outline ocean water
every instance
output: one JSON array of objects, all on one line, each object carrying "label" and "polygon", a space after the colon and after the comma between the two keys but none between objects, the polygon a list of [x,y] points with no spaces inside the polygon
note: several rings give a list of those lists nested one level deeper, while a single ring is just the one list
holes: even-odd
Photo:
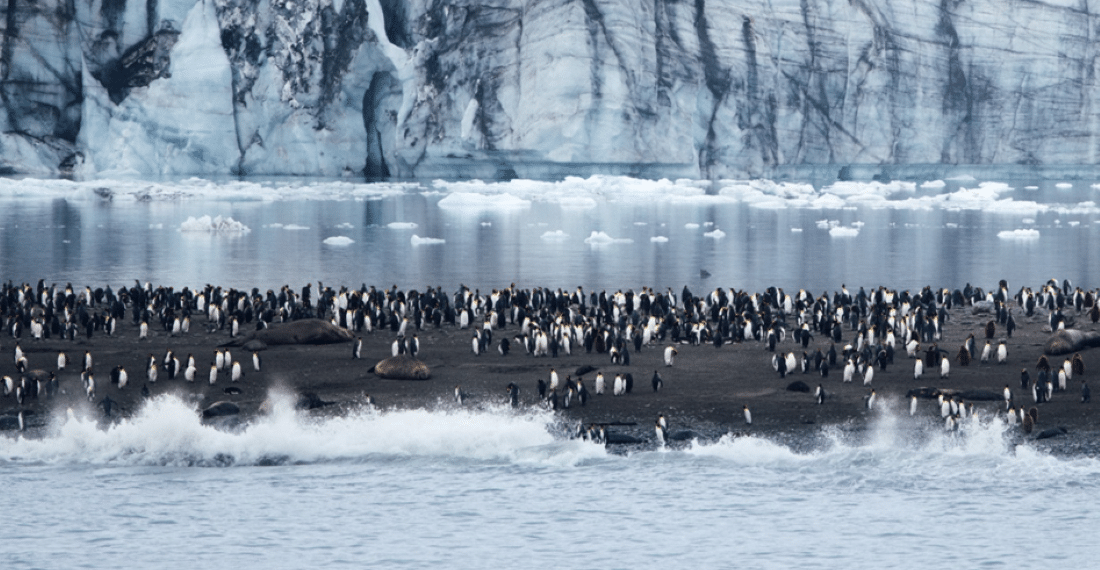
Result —
[{"label": "ocean water", "polygon": [[[395,285],[404,288],[440,286],[451,292],[461,283],[486,290],[509,285],[599,289],[711,287],[762,290],[770,286],[814,292],[877,285],[916,290],[926,285],[960,288],[968,282],[989,288],[1006,278],[1013,288],[1062,278],[1084,285],[1097,274],[1096,260],[1086,253],[1100,243],[1099,186],[1079,181],[1068,183],[961,180],[924,182],[799,184],[764,181],[643,181],[616,176],[549,182],[519,180],[505,183],[451,182],[360,184],[338,181],[217,182],[193,179],[174,182],[84,181],[0,180],[0,273],[4,279],[121,286],[137,280],[191,287],[207,283],[265,289],[321,281],[330,286]],[[216,218],[233,221],[212,230]]]},{"label": "ocean water", "polygon": [[325,420],[295,413],[288,402],[242,430],[231,434],[200,424],[190,407],[171,397],[161,397],[135,417],[104,430],[75,413],[37,440],[0,436],[0,478],[6,482],[0,505],[10,521],[0,554],[8,567],[357,567],[446,568],[523,567],[637,568],[653,566],[767,568],[907,568],[946,564],[968,567],[1007,567],[1062,564],[1089,568],[1100,552],[1094,533],[1100,518],[1100,461],[1094,457],[1054,457],[1026,445],[1015,446],[998,422],[968,426],[958,435],[946,435],[934,426],[883,414],[858,444],[831,432],[823,449],[801,453],[759,437],[728,437],[669,450],[640,449],[612,454],[597,444],[561,437],[557,420],[546,412],[499,410],[361,412]]},{"label": "ocean water", "polygon": [[[1055,456],[1029,444],[1017,445],[997,422],[971,426],[958,435],[942,434],[942,426],[883,414],[858,438],[828,429],[812,451],[753,436],[723,438],[671,449],[609,450],[565,436],[569,430],[547,412],[499,410],[361,412],[329,419],[302,415],[285,406],[233,433],[202,425],[192,407],[168,396],[154,400],[136,416],[104,429],[76,410],[35,438],[0,432],[0,511],[8,515],[0,556],[5,568],[203,567],[600,568],[692,567],[711,568],[830,568],[997,567],[1071,565],[1089,569],[1100,556],[1094,530],[1099,522],[1100,460],[1090,455]],[[1094,288],[1100,214],[1091,180],[1062,183],[965,179],[886,183],[795,184],[766,181],[650,181],[598,176],[586,180],[359,184],[342,181],[91,181],[0,180],[0,279],[119,287],[137,280],[176,286],[295,287],[322,280],[326,286],[479,287],[483,290],[508,285],[598,289],[712,287],[832,291],[840,287],[992,287],[1003,277],[1013,289],[1055,278]]]}]

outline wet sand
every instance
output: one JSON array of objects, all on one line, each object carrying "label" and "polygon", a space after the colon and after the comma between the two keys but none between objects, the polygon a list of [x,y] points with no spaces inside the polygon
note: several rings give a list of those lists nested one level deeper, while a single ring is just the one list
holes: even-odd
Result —
[{"label": "wet sand", "polygon": [[[1020,370],[1027,367],[1034,382],[1036,364],[1048,335],[1045,316],[1026,317],[1014,310],[1019,327],[1008,341],[1008,364],[959,364],[954,358],[967,334],[975,333],[978,353],[985,342],[984,325],[994,317],[963,307],[952,310],[938,345],[953,357],[950,378],[940,380],[938,367],[913,380],[913,362],[899,345],[894,363],[885,372],[876,369],[872,386],[865,387],[860,379],[844,384],[839,365],[826,378],[798,371],[781,378],[773,369],[765,343],[749,342],[721,346],[679,344],[674,366],[665,366],[662,353],[667,343],[650,345],[631,355],[630,366],[612,365],[608,354],[585,353],[581,346],[556,358],[528,356],[518,344],[503,358],[495,349],[501,335],[514,336],[519,328],[515,324],[494,332],[493,345],[488,354],[474,355],[470,347],[472,332],[446,324],[417,331],[421,345],[420,359],[432,369],[431,379],[424,381],[384,380],[369,372],[376,362],[389,356],[395,334],[385,329],[363,334],[362,360],[352,359],[352,344],[272,346],[261,352],[262,371],[252,371],[251,354],[240,348],[230,349],[245,371],[243,380],[231,384],[227,370],[210,386],[208,379],[215,348],[230,339],[228,331],[206,332],[205,319],[197,316],[189,334],[174,337],[163,331],[151,330],[149,340],[139,340],[137,327],[123,322],[114,337],[98,332],[91,338],[32,340],[25,335],[19,342],[33,369],[55,371],[57,351],[66,351],[71,364],[59,375],[61,394],[49,399],[28,398],[22,408],[9,396],[0,402],[0,415],[10,418],[21,409],[26,410],[31,433],[40,433],[67,408],[102,418],[104,396],[117,403],[108,422],[136,413],[142,403],[149,354],[160,360],[170,348],[185,366],[188,353],[195,354],[198,370],[195,383],[184,382],[182,372],[172,381],[161,369],[158,382],[148,385],[151,395],[173,392],[195,403],[197,411],[217,401],[232,401],[241,408],[240,421],[256,416],[271,389],[292,393],[310,393],[335,404],[310,411],[315,414],[339,414],[358,407],[369,393],[379,409],[410,408],[453,408],[456,385],[466,396],[464,406],[504,406],[507,402],[506,386],[512,381],[520,387],[520,406],[540,406],[536,385],[555,368],[562,380],[586,364],[605,373],[608,393],[594,395],[595,370],[582,376],[592,396],[583,408],[577,402],[559,414],[571,424],[617,423],[610,429],[651,441],[655,418],[662,413],[671,419],[670,432],[688,430],[703,437],[717,437],[729,432],[755,434],[811,446],[824,425],[857,434],[888,409],[905,422],[934,429],[944,424],[935,400],[920,399],[916,416],[909,419],[907,391],[924,387],[960,390],[985,390],[999,394],[1007,383],[1018,404],[1037,407],[1040,415],[1033,434],[1017,436],[1029,440],[1045,429],[1064,425],[1070,434],[1040,444],[1071,452],[1095,453],[1098,414],[1096,402],[1081,404],[1080,378],[1070,380],[1067,392],[1055,393],[1050,403],[1038,404],[1020,390]],[[79,386],[80,359],[86,349],[94,355],[97,386],[96,403],[90,403]],[[831,342],[817,337],[806,350],[789,338],[776,348],[781,352],[828,351]],[[818,406],[812,393],[787,391],[787,386],[799,379],[814,389],[820,382],[828,393],[827,402]],[[610,395],[615,374],[628,372],[634,376],[633,392],[619,397]],[[16,340],[8,336],[0,341],[0,348],[8,357],[0,372],[20,378],[10,358]],[[1086,381],[1100,371],[1100,350],[1083,351]],[[110,369],[122,364],[130,376],[130,384],[124,391],[109,383]],[[1004,411],[1004,400],[973,402],[981,417]],[[868,411],[864,402],[872,387],[877,393],[877,409]],[[655,370],[663,377],[664,387],[655,394],[650,385]],[[1082,330],[1097,330],[1084,315],[1073,315]],[[741,409],[750,407],[754,423],[746,426]],[[852,342],[855,332],[844,330],[844,342]],[[241,389],[238,395],[224,393],[230,386]],[[1049,357],[1055,367],[1066,357]],[[992,342],[1004,337],[1002,328]]]}]

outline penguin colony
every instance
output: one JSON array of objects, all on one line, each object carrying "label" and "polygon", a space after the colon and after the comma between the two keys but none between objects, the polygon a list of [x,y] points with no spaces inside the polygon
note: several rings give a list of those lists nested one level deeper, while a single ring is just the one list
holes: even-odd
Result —
[{"label": "penguin colony", "polygon": [[[422,337],[435,330],[464,331],[476,358],[547,358],[545,377],[517,377],[497,395],[454,389],[455,405],[500,400],[516,407],[534,402],[553,410],[584,408],[611,399],[647,398],[658,407],[669,390],[690,391],[691,374],[680,371],[728,345],[765,352],[759,371],[761,386],[774,388],[771,377],[818,375],[818,388],[805,401],[812,406],[848,406],[870,415],[892,406],[916,416],[938,417],[952,430],[979,415],[998,416],[1022,425],[1024,408],[1049,402],[1080,381],[1081,402],[1090,402],[1082,354],[1055,364],[1045,358],[1021,369],[1019,390],[1005,388],[1000,409],[952,392],[952,367],[992,367],[998,376],[1014,375],[1012,336],[1020,321],[1036,327],[1041,315],[1048,330],[1097,322],[1096,293],[1051,281],[1034,290],[1025,286],[1012,295],[1004,281],[992,292],[969,286],[961,290],[925,288],[917,292],[877,289],[852,293],[845,288],[815,297],[803,290],[792,296],[775,287],[757,293],[717,288],[698,297],[689,290],[592,292],[509,287],[486,294],[461,286],[452,295],[432,286],[423,291],[364,287],[356,289],[305,286],[299,292],[287,287],[274,291],[225,289],[210,285],[194,290],[140,284],[120,289],[6,283],[0,291],[0,311],[15,362],[3,378],[1,416],[38,416],[41,425],[55,395],[77,394],[105,417],[134,412],[122,394],[152,395],[168,389],[202,391],[209,402],[227,386],[263,376],[260,353],[214,348],[228,339],[290,320],[321,317],[356,334],[350,358],[372,362],[385,355],[378,350],[379,337],[389,353],[422,357]],[[101,362],[79,345],[96,335],[117,336],[128,334],[150,347],[203,335],[210,352],[150,354],[140,364]],[[957,351],[940,346],[955,309],[969,311],[981,307],[994,318],[975,322]],[[729,425],[745,429],[778,421],[758,411],[755,425],[748,401],[729,405]],[[552,360],[583,354],[590,370],[556,370]],[[903,388],[914,385],[899,353],[914,361],[912,379],[940,390],[910,394]],[[47,355],[26,345],[59,341],[74,345]],[[635,390],[634,374],[651,372],[650,389]],[[585,426],[584,434],[606,432],[608,423]],[[667,444],[671,435],[665,426],[653,434]],[[990,392],[1002,396],[995,386],[1007,383],[1001,377],[991,383]],[[986,341],[981,349],[974,347],[979,335]]]}]

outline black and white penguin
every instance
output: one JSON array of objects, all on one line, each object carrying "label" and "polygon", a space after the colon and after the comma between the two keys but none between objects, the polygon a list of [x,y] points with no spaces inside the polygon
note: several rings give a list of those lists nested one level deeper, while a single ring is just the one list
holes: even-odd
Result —
[{"label": "black and white penguin", "polygon": [[826,398],[826,392],[821,384],[819,384],[816,389],[815,394],[816,403],[819,405],[823,404]]},{"label": "black and white penguin", "polygon": [[914,395],[910,397],[910,405],[909,410],[910,416],[914,416],[917,410],[918,402],[917,397],[918,396]]},{"label": "black and white penguin", "polygon": [[1020,381],[1021,379],[1021,390],[1027,390],[1030,386],[1030,376],[1028,370],[1024,367],[1021,372]]},{"label": "black and white penguin", "polygon": [[663,380],[657,370],[655,370],[652,379],[652,388],[655,393],[659,391],[663,386]]},{"label": "black and white penguin", "polygon": [[1081,403],[1086,403],[1090,402],[1091,398],[1091,393],[1086,381],[1082,378],[1081,385]]},{"label": "black and white penguin", "polygon": [[664,355],[664,362],[667,367],[671,367],[674,363],[674,359],[678,352],[672,345],[665,348]]},{"label": "black and white penguin", "polygon": [[502,356],[507,356],[510,350],[510,342],[506,337],[502,337],[498,346],[498,351]]},{"label": "black and white penguin", "polygon": [[209,384],[212,385],[216,384],[218,376],[218,368],[215,363],[211,363],[209,377]]},{"label": "black and white penguin", "polygon": [[1001,340],[998,345],[996,355],[998,365],[1007,363],[1007,349],[1005,341]]},{"label": "black and white penguin", "polygon": [[456,385],[454,389],[454,396],[456,404],[462,405],[465,395],[461,390],[460,386]]},{"label": "black and white penguin", "polygon": [[876,399],[876,393],[874,389],[872,389],[866,400],[866,405],[868,410],[873,410]]},{"label": "black and white penguin", "polygon": [[743,409],[743,415],[746,425],[752,425],[752,415],[750,410],[748,406],[744,404]]},{"label": "black and white penguin", "polygon": [[506,389],[509,399],[510,405],[513,407],[518,407],[519,403],[519,387],[514,383],[509,383]]},{"label": "black and white penguin", "polygon": [[[361,359],[361,354],[362,346],[363,342],[361,337],[357,337],[353,344],[352,357],[354,359]],[[255,355],[254,357],[254,364],[255,362]]]},{"label": "black and white penguin", "polygon": [[60,371],[64,370],[67,365],[67,356],[65,352],[62,351],[58,353],[57,360],[57,370]]},{"label": "black and white penguin", "polygon": [[1011,391],[1008,385],[1006,384],[1003,390],[1003,398],[1005,402],[1006,408],[1007,409],[1011,407],[1012,395]]},{"label": "black and white penguin", "polygon": [[667,438],[666,429],[661,423],[660,419],[658,419],[655,425],[655,432],[657,443],[659,447],[664,447],[667,442]]},{"label": "black and white penguin", "polygon": [[595,395],[603,395],[605,391],[605,380],[604,376],[602,372],[597,372],[595,383]]},{"label": "black and white penguin", "polygon": [[242,368],[239,361],[234,361],[231,366],[231,382],[238,382],[243,377],[243,373]]},{"label": "black and white penguin", "polygon": [[252,358],[252,362],[254,371],[260,371],[262,362],[261,363],[261,358],[258,352],[253,352]]},{"label": "black and white penguin", "polygon": [[419,339],[415,333],[411,338],[407,339],[406,343],[407,345],[407,352],[410,357],[416,358],[420,351],[420,346]]}]

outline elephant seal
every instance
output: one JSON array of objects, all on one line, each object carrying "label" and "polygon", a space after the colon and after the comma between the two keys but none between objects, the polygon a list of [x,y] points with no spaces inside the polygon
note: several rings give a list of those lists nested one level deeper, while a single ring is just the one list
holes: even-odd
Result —
[{"label": "elephant seal", "polygon": [[352,341],[355,337],[350,331],[334,325],[329,321],[321,319],[303,319],[287,323],[272,325],[264,330],[256,331],[245,337],[233,339],[220,345],[221,347],[242,346],[253,341],[261,341],[265,346],[295,344],[328,344]]},{"label": "elephant seal", "polygon": [[787,391],[792,391],[805,393],[809,393],[811,390],[809,386],[805,382],[797,380],[788,385],[786,388]]},{"label": "elephant seal", "polygon": [[1039,440],[1051,438],[1067,434],[1068,432],[1067,428],[1060,426],[1059,427],[1051,428],[1044,430],[1037,435],[1035,439]]},{"label": "elephant seal", "polygon": [[380,361],[372,368],[373,372],[381,378],[387,379],[406,380],[426,380],[430,378],[430,368],[424,363],[407,355],[398,355]]},{"label": "elephant seal", "polygon": [[1083,331],[1075,329],[1066,329],[1056,331],[1047,341],[1044,345],[1043,350],[1046,355],[1060,355],[1067,354],[1079,351],[1085,348],[1096,347],[1100,346],[1100,333],[1093,331]]}]

